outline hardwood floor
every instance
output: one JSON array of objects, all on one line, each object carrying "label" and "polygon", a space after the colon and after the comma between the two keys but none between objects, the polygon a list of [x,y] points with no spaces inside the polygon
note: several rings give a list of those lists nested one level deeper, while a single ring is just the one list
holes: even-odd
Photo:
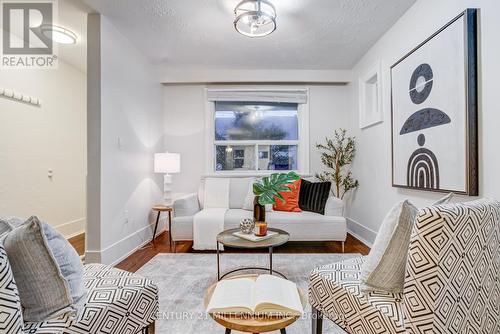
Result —
[{"label": "hardwood floor", "polygon": [[73,246],[79,255],[84,255],[85,251],[85,233],[81,233],[83,234],[80,234],[68,239],[69,243]]},{"label": "hardwood floor", "polygon": [[[169,241],[168,232],[165,232],[156,237],[154,244],[149,244],[137,251],[117,265],[116,267],[127,271],[134,272],[140,268],[156,255],[160,253],[172,253],[173,251],[169,246]],[[289,242],[274,249],[274,253],[341,253],[341,242]],[[345,243],[345,253],[359,253],[363,255],[367,255],[371,249],[349,234]],[[211,252],[201,252],[192,250],[192,241],[176,242],[176,253],[209,253]],[[239,253],[244,252],[263,253],[267,253],[267,249],[247,250],[231,249],[226,247],[225,253]]]}]

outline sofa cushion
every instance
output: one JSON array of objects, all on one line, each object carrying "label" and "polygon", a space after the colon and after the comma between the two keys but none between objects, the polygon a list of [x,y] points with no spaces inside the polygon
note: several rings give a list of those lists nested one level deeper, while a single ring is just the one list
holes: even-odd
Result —
[{"label": "sofa cushion", "polygon": [[[247,187],[248,187],[246,195],[244,199],[243,205],[241,207],[242,209],[252,211],[254,210],[254,205],[255,195],[253,191],[253,185],[256,181],[258,179],[254,178],[253,178],[251,182],[248,183]],[[268,212],[273,211],[273,207],[272,204],[268,204],[266,205],[265,206],[265,211]]]},{"label": "sofa cushion", "polygon": [[39,221],[37,217],[33,216],[20,226],[14,229],[4,237],[4,244],[14,275],[16,279],[23,308],[23,316],[25,321],[40,321],[65,315],[69,317],[77,317],[83,306],[87,293],[83,284],[83,266],[79,256],[74,249],[64,237],[47,224]]},{"label": "sofa cushion", "polygon": [[0,333],[7,333],[18,334],[23,332],[23,322],[21,305],[17,286],[6,253],[1,240],[0,241]]},{"label": "sofa cushion", "polygon": [[[310,241],[319,240],[345,240],[346,232],[346,227],[345,218],[336,216],[326,216],[316,213],[306,211],[298,212],[273,211],[266,213],[266,221],[269,227],[282,229],[286,231],[290,234],[290,240],[301,241],[306,240]],[[248,218],[252,218],[252,212],[241,209],[231,209],[226,211],[225,217],[224,228],[238,228],[242,219]]]},{"label": "sofa cushion", "polygon": [[384,219],[375,240],[369,255],[362,269],[361,281],[364,283],[364,288],[368,290],[373,289],[381,291],[400,292],[403,290],[407,256],[412,228],[418,209],[407,200],[398,203],[391,209]]},{"label": "sofa cushion", "polygon": [[[251,177],[246,178],[230,178],[230,183],[229,208],[235,209],[244,207],[249,187],[253,185],[255,178]],[[251,207],[253,211],[253,199],[252,197]]]},{"label": "sofa cushion", "polygon": [[218,208],[229,208],[229,197],[230,179],[224,178],[206,178],[204,184],[204,199],[203,201],[205,209]]},{"label": "sofa cushion", "polygon": [[309,291],[309,301],[311,305],[320,311],[327,317],[349,333],[362,333],[366,334],[377,333],[405,333],[403,308],[401,303],[402,293],[393,293],[372,291],[368,292],[362,292],[360,278],[362,265],[365,259],[361,256],[314,269],[310,274]]},{"label": "sofa cushion", "polygon": [[311,182],[307,180],[302,179],[299,196],[299,206],[302,210],[306,211],[310,211],[322,214],[326,213],[325,212],[325,206],[330,194],[331,182]]},{"label": "sofa cushion", "polygon": [[78,320],[71,320],[65,317],[37,323],[25,323],[25,334],[36,334],[79,334],[88,333],[92,334],[105,333],[135,334],[155,320],[158,314],[158,288],[152,281],[138,275],[104,265],[98,264],[85,265],[84,272],[84,282],[89,294],[82,314]]}]

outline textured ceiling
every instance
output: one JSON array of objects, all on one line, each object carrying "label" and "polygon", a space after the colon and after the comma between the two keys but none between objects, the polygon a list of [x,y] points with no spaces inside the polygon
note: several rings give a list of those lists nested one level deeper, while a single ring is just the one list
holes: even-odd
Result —
[{"label": "textured ceiling", "polygon": [[416,0],[271,0],[277,11],[277,30],[267,37],[252,39],[238,34],[233,27],[233,9],[240,0],[84,0],[88,5],[109,18],[116,27],[126,36],[155,64],[163,64],[169,67],[185,67],[258,69],[350,69],[379,37],[413,4]]}]

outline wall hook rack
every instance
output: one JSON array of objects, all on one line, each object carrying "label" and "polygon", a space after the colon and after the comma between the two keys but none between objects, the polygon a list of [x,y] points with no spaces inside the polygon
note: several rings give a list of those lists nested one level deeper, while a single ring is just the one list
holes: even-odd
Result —
[{"label": "wall hook rack", "polygon": [[0,88],[0,97],[1,97],[28,104],[39,107],[41,107],[41,100],[35,97],[16,92],[10,89],[8,89]]}]

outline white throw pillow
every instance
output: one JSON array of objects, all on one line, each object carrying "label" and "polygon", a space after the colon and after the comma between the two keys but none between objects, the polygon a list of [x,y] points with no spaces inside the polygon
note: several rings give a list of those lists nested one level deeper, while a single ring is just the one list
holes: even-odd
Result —
[{"label": "white throw pillow", "polygon": [[255,196],[253,192],[253,185],[256,179],[254,177],[249,183],[248,190],[247,188],[247,193],[245,199],[243,203],[242,209],[246,210],[253,211],[253,205]]},{"label": "white throw pillow", "polygon": [[[254,179],[250,181],[246,197],[243,204],[242,209],[250,211],[253,211],[254,207],[254,201],[255,195],[253,192],[253,184],[258,180],[254,178]],[[273,206],[269,204],[265,206],[266,213],[267,212],[273,211]]]},{"label": "white throw pillow", "polygon": [[372,248],[361,270],[361,279],[363,290],[372,290],[392,292],[402,292],[404,285],[404,280],[408,251],[413,224],[419,210],[407,200],[396,204],[389,212],[384,219],[382,223]]},{"label": "white throw pillow", "polygon": [[204,185],[204,208],[229,208],[229,192],[230,178],[206,178]]}]

